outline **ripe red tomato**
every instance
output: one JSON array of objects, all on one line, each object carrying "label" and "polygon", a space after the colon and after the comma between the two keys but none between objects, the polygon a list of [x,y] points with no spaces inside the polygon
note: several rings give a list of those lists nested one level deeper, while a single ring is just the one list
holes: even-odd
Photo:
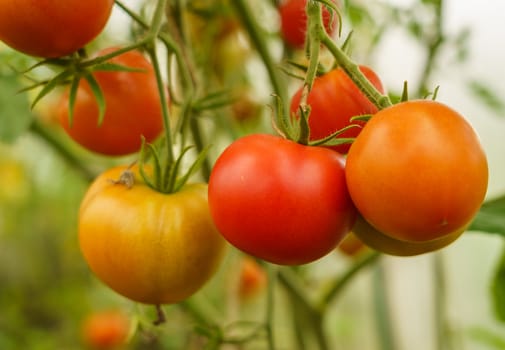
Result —
[{"label": "ripe red tomato", "polygon": [[95,38],[104,28],[110,16],[114,0],[68,0],[64,1],[50,0],[0,0],[0,40],[15,49],[29,55],[48,58],[68,55],[83,47]]},{"label": "ripe red tomato", "polygon": [[[306,8],[307,0],[286,0],[279,6],[280,22],[281,27],[280,27],[282,36],[287,44],[295,48],[303,48],[305,41],[307,29],[307,19]],[[335,13],[332,20],[330,12],[324,5],[322,11],[323,23],[326,30],[330,35],[335,32],[338,24],[338,17]]]},{"label": "ripe red tomato", "polygon": [[[358,88],[347,75],[343,69],[337,68],[315,79],[312,89],[308,95],[307,104],[311,106],[311,112],[309,117],[310,137],[311,140],[321,139],[351,124],[350,118],[354,116],[377,113],[378,109]],[[380,80],[374,71],[365,66],[360,66],[360,70],[371,83],[382,93],[384,93],[384,89]],[[300,103],[302,92],[302,87],[293,96],[290,109],[292,114],[296,114]],[[357,136],[362,129],[357,127],[348,130],[339,136],[346,138],[352,138]],[[345,154],[349,151],[350,144],[344,144],[330,147],[340,153]],[[364,125],[364,123],[358,122],[353,122],[352,124]]]},{"label": "ripe red tomato", "polygon": [[116,292],[134,301],[149,304],[177,303],[189,297],[201,288],[213,275],[222,260],[225,248],[225,241],[217,231],[210,216],[207,199],[207,186],[203,184],[188,184],[178,192],[170,194],[164,194],[155,191],[144,183],[138,173],[138,169],[133,168],[135,182],[131,188],[114,182],[127,167],[115,167],[101,174],[89,188],[81,204],[78,224],[80,248],[90,268],[98,278]]},{"label": "ripe red tomato", "polygon": [[325,148],[304,146],[282,138],[271,135],[256,134],[244,137],[234,142],[220,155],[212,170],[209,182],[209,204],[212,216],[219,231],[232,245],[249,254],[273,263],[284,265],[304,264],[320,258],[332,250],[350,229],[355,219],[355,209],[348,195],[344,172],[344,161],[341,155]]},{"label": "ripe red tomato", "polygon": [[369,224],[379,231],[394,239],[413,242],[423,242],[438,239],[464,231],[481,206],[487,190],[488,170],[486,157],[477,135],[472,127],[460,114],[443,104],[433,101],[417,100],[397,104],[382,110],[371,118],[351,147],[347,157],[346,176],[350,194],[358,210]]},{"label": "ripe red tomato", "polygon": [[[129,67],[142,69],[144,71],[98,71],[93,74],[101,88],[106,102],[106,110],[104,119],[101,125],[98,124],[99,113],[98,104],[87,81],[81,79],[78,89],[75,104],[72,125],[69,125],[68,90],[61,100],[57,111],[61,124],[71,138],[87,149],[101,154],[115,156],[130,154],[140,150],[142,134],[148,142],[152,141],[163,131],[163,121],[159,95],[154,71],[150,62],[139,51],[129,51],[110,60],[109,62]],[[112,52],[116,49],[110,48],[98,52],[99,56]]]},{"label": "ripe red tomato", "polygon": [[113,349],[118,347],[126,342],[130,326],[130,322],[127,316],[119,310],[112,309],[108,310],[94,312],[88,315],[83,322],[82,327],[82,334],[84,342],[93,349]]}]

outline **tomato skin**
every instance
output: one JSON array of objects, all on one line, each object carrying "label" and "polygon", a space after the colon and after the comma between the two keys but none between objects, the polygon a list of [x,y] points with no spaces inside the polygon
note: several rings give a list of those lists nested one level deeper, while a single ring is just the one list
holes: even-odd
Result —
[{"label": "tomato skin", "polygon": [[[144,136],[147,142],[153,141],[163,130],[163,118],[154,70],[150,62],[139,51],[130,51],[110,59],[110,63],[141,69],[144,71],[98,71],[93,74],[101,88],[106,102],[106,109],[104,119],[101,125],[98,125],[99,112],[98,105],[89,85],[85,79],[81,79],[78,89],[74,108],[72,125],[69,125],[68,92],[61,99],[57,111],[60,122],[67,134],[75,141],[87,149],[100,154],[112,156],[118,156],[130,154],[139,151],[141,146],[141,136]],[[109,48],[98,52],[99,57],[116,50],[116,48]]]},{"label": "tomato skin", "polygon": [[124,185],[113,183],[127,167],[115,167],[101,174],[90,187],[81,204],[79,215],[79,239],[81,251],[90,268],[98,278],[116,292],[134,301],[149,304],[177,303],[195,293],[214,273],[222,259],[225,247],[225,241],[217,231],[209,214],[207,198],[207,186],[203,184],[188,184],[181,191],[171,194],[163,194],[155,191],[143,183],[135,169],[136,183],[130,188]]},{"label": "tomato skin", "polygon": [[18,51],[34,56],[47,58],[58,57],[68,55],[83,47],[95,38],[103,29],[107,23],[111,13],[114,2],[113,0],[68,0],[63,2],[55,0],[0,0],[0,40]]},{"label": "tomato skin", "polygon": [[483,201],[487,190],[488,170],[486,157],[477,135],[470,125],[460,114],[443,104],[434,101],[416,100],[401,103],[380,111],[371,118],[351,147],[347,157],[346,176],[351,196],[358,210],[374,228],[395,239],[414,242],[422,242],[440,238],[464,230],[478,211]]},{"label": "tomato skin", "polygon": [[[378,110],[376,106],[371,102],[368,99],[350,79],[342,68],[337,68],[317,78],[316,78],[307,99],[307,104],[312,108],[309,117],[310,139],[313,140],[321,139],[351,124],[357,124],[363,126],[362,122],[351,122],[350,119],[354,116],[369,114],[375,114]],[[381,80],[371,68],[361,65],[359,68],[366,78],[383,94],[384,90]],[[292,115],[297,114],[302,94],[303,86],[292,96],[290,110]],[[339,136],[343,138],[352,138],[357,136],[361,130],[360,126],[348,130]],[[327,146],[342,154],[346,154],[350,148],[350,144],[344,144],[336,146]]]},{"label": "tomato skin", "polygon": [[227,148],[216,161],[209,180],[209,204],[212,216],[219,231],[235,247],[255,257],[280,265],[294,265],[307,263],[318,259],[330,252],[350,229],[355,219],[355,210],[347,191],[344,172],[344,162],[341,155],[325,148],[304,146],[273,135],[255,134],[238,139]]},{"label": "tomato skin", "polygon": [[[307,23],[308,21],[306,11],[307,0],[285,0],[279,7],[281,31],[282,36],[286,43],[292,47],[300,49],[304,47],[307,29]],[[326,30],[330,35],[335,32],[338,24],[338,16],[334,15],[332,20],[330,13],[327,8],[323,5],[322,10],[323,23]]]},{"label": "tomato skin", "polygon": [[114,349],[126,342],[128,335],[130,326],[130,322],[127,316],[119,310],[112,309],[110,310],[97,311],[88,315],[83,322],[82,327],[82,334],[84,342],[93,349]]}]

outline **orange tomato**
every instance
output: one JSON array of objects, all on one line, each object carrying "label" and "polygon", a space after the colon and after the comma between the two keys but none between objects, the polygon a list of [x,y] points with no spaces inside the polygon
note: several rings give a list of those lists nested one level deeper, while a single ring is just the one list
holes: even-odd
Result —
[{"label": "orange tomato", "polygon": [[94,312],[88,315],[83,322],[82,327],[82,334],[84,343],[94,349],[113,349],[117,348],[125,343],[128,336],[130,325],[130,321],[124,313],[118,310],[113,309],[111,310],[107,310]]}]

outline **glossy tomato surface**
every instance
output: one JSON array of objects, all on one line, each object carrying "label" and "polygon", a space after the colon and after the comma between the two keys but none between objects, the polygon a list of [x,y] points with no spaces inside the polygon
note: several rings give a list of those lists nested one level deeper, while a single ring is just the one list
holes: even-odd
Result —
[{"label": "glossy tomato surface", "polygon": [[352,199],[362,216],[377,230],[395,239],[407,241],[420,242],[432,240],[460,232],[469,224],[481,206],[487,190],[488,174],[487,159],[476,133],[469,123],[458,113],[442,103],[424,100],[416,100],[398,104],[380,111],[372,117],[351,147],[347,158],[346,173],[347,181]]},{"label": "glossy tomato surface", "polygon": [[[281,23],[281,34],[286,43],[292,47],[297,48],[303,48],[305,43],[308,19],[307,20],[306,8],[307,0],[285,0],[279,7],[279,11]],[[327,8],[323,6],[322,11],[323,23],[327,32],[331,34],[335,31],[338,25],[337,21],[339,16],[335,15],[332,17]]]},{"label": "glossy tomato surface", "polygon": [[[98,104],[87,81],[81,79],[78,89],[74,107],[72,125],[69,119],[69,110],[68,91],[62,98],[57,111],[61,124],[70,137],[88,150],[104,155],[117,156],[134,153],[140,150],[142,135],[148,143],[152,141],[163,131],[163,121],[159,95],[154,71],[150,62],[139,51],[130,51],[110,59],[110,62],[116,64],[141,70],[142,71],[98,71],[93,74],[99,85],[105,98],[106,108],[103,122],[99,125],[99,111]],[[114,51],[115,47],[99,51],[98,57]]]},{"label": "glossy tomato surface", "polygon": [[79,238],[81,251],[90,268],[98,278],[116,292],[134,301],[149,304],[177,303],[189,297],[203,286],[213,275],[222,260],[225,247],[225,241],[215,228],[209,212],[207,198],[207,186],[203,184],[189,184],[180,191],[172,194],[163,194],[155,191],[143,183],[135,169],[135,183],[131,188],[113,181],[118,180],[126,167],[115,167],[101,174],[90,187],[81,204],[79,215]]},{"label": "glossy tomato surface", "polygon": [[[310,139],[313,140],[321,139],[351,124],[356,124],[362,126],[349,129],[339,136],[343,138],[352,138],[358,135],[364,123],[360,122],[351,122],[350,119],[355,116],[370,114],[374,114],[378,111],[377,107],[371,102],[367,98],[351,80],[342,68],[337,68],[315,79],[312,89],[309,94],[307,100],[307,104],[312,108],[309,117]],[[369,81],[382,93],[385,92],[380,79],[374,71],[366,66],[360,66],[360,70]],[[297,113],[300,104],[303,88],[302,86],[292,97],[290,109],[292,115]],[[349,151],[350,144],[343,144],[329,147],[340,153],[345,154]]]},{"label": "glossy tomato surface", "polygon": [[219,231],[232,245],[251,255],[276,264],[289,265],[304,264],[320,258],[332,250],[350,229],[355,219],[355,209],[349,197],[345,180],[343,156],[326,148],[304,146],[273,135],[256,134],[244,137],[231,144],[218,158],[212,171],[209,182],[209,204],[212,216]]},{"label": "glossy tomato surface", "polygon": [[68,0],[64,1],[52,0],[0,0],[0,40],[15,49],[29,55],[48,58],[68,55],[83,47],[95,38],[103,29],[107,23],[111,13],[114,2],[113,0]]}]

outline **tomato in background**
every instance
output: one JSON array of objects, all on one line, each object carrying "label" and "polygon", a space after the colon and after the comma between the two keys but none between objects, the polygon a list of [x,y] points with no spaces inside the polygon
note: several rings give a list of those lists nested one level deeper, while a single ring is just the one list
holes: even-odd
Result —
[{"label": "tomato in background", "polygon": [[239,271],[239,278],[238,293],[241,300],[245,301],[249,300],[260,293],[265,287],[267,283],[267,275],[264,269],[252,258],[248,256],[244,256],[240,262]]},{"label": "tomato in background", "polygon": [[484,199],[487,190],[488,176],[487,160],[479,139],[471,125],[458,113],[442,103],[424,100],[416,100],[397,104],[380,111],[371,118],[350,148],[346,163],[346,176],[350,194],[359,212],[371,226],[393,239],[415,242],[423,242],[438,239],[464,231],[478,211]]},{"label": "tomato in background", "polygon": [[[307,20],[306,8],[307,0],[285,0],[279,7],[281,35],[289,46],[296,48],[303,48],[305,43],[308,18]],[[338,25],[338,16],[334,13],[333,18],[327,8],[323,4],[322,11],[323,23],[327,32],[331,35],[334,33]]]},{"label": "tomato in background", "polygon": [[103,29],[107,23],[111,13],[114,2],[113,0],[68,0],[64,1],[50,0],[0,0],[0,40],[16,50],[32,56],[50,58],[68,55],[83,47],[95,38]]},{"label": "tomato in background", "polygon": [[206,184],[188,184],[179,191],[171,194],[165,194],[154,191],[143,182],[135,166],[132,170],[136,179],[132,187],[114,182],[126,171],[127,167],[115,167],[101,174],[91,185],[81,203],[78,226],[80,247],[84,257],[90,268],[99,279],[116,292],[132,300],[147,304],[164,304],[180,302],[198,291],[214,274],[222,260],[226,246],[225,241],[215,228],[208,208]]},{"label": "tomato in background", "polygon": [[[105,98],[106,108],[104,119],[102,123],[98,125],[99,111],[98,104],[87,81],[81,79],[78,89],[75,102],[72,125],[69,124],[69,91],[64,95],[59,104],[57,113],[62,126],[71,138],[87,149],[100,154],[112,156],[120,156],[140,151],[142,135],[148,143],[152,141],[163,131],[163,121],[159,95],[154,70],[150,62],[138,51],[130,51],[110,59],[110,63],[143,70],[141,71],[97,71],[93,74],[99,85]],[[109,48],[99,52],[98,57],[113,52],[117,48]]]},{"label": "tomato in background", "polygon": [[[309,117],[310,139],[313,140],[321,139],[351,124],[356,124],[363,126],[362,122],[351,122],[350,119],[354,116],[377,113],[378,109],[358,88],[347,75],[342,68],[337,68],[315,79],[312,89],[309,94],[307,100],[307,104],[311,106],[311,111]],[[384,89],[379,78],[373,70],[366,66],[361,65],[359,68],[364,75],[381,93],[384,93]],[[301,98],[303,87],[296,92],[292,98],[290,108],[291,114],[297,113]],[[361,132],[362,127],[353,127],[343,133],[338,137],[347,138],[352,138],[357,136]],[[327,146],[342,154],[346,154],[349,150],[350,144]]]},{"label": "tomato in background", "polygon": [[344,161],[342,156],[336,152],[324,148],[304,146],[277,136],[262,134],[254,134],[238,139],[226,148],[216,161],[209,180],[209,203],[211,214],[218,229],[229,242],[240,250],[253,256],[279,265],[294,265],[307,263],[317,260],[331,251],[349,231],[355,219],[355,209],[348,195],[344,172]]},{"label": "tomato in background", "polygon": [[113,309],[109,310],[96,311],[89,314],[84,320],[82,324],[82,335],[84,343],[92,349],[116,349],[122,345],[124,345],[128,337],[130,326],[130,321],[126,315],[120,310]]}]

